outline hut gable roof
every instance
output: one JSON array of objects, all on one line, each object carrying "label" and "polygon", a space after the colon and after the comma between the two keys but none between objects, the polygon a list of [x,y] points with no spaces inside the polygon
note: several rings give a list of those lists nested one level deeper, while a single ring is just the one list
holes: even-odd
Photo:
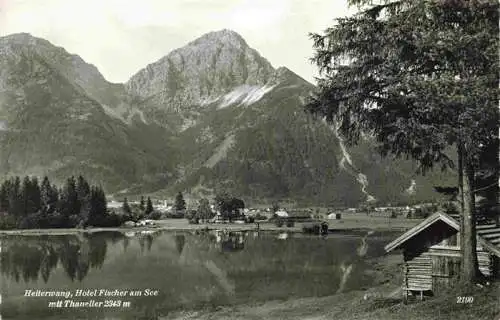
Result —
[{"label": "hut gable roof", "polygon": [[[406,242],[439,221],[441,221],[457,231],[460,231],[460,226],[458,221],[443,212],[437,212],[424,220],[420,223],[403,234],[385,246],[386,253],[403,246],[402,245]],[[500,257],[500,229],[494,225],[477,225],[477,240],[484,248],[499,257]]]},{"label": "hut gable roof", "polygon": [[400,247],[402,245],[407,241],[426,229],[437,222],[442,221],[449,225],[452,228],[459,231],[460,227],[458,222],[454,219],[447,215],[441,212],[438,212],[430,216],[414,227],[407,231],[403,234],[387,245],[385,247],[386,253]]}]

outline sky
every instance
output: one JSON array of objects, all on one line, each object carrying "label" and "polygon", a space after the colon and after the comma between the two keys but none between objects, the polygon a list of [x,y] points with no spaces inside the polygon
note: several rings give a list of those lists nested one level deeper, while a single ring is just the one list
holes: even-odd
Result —
[{"label": "sky", "polygon": [[249,45],[270,61],[275,68],[285,66],[314,84],[314,77],[318,75],[317,69],[308,59],[313,55],[312,42],[308,37],[308,32],[320,32],[333,24],[335,18],[345,16],[353,12],[347,5],[347,0],[82,0],[0,0],[0,36],[22,32],[26,32],[38,37],[44,38],[56,45],[64,47],[68,52],[80,55],[86,62],[94,64],[109,82],[125,82],[137,71],[191,41],[208,32],[224,29],[231,29],[242,35]]}]

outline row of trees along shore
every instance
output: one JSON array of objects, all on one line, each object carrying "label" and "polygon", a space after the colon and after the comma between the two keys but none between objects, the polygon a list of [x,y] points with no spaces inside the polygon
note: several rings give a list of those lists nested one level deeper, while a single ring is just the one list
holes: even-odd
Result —
[{"label": "row of trees along shore", "polygon": [[146,218],[151,219],[157,220],[157,219],[161,218],[161,212],[155,211],[150,197],[147,197],[147,200],[145,200],[144,196],[141,196],[140,201],[138,205],[133,204],[133,205],[129,204],[128,198],[124,198],[121,209],[121,215],[123,216],[123,220],[128,221],[138,222],[138,221]]},{"label": "row of trees along shore", "polygon": [[[337,19],[336,24],[320,34],[311,34],[315,53],[312,60],[320,70],[317,95],[306,106],[310,112],[324,118],[338,128],[338,132],[351,144],[356,144],[365,133],[379,143],[382,154],[415,159],[419,163],[421,174],[438,165],[444,169],[456,168],[458,175],[462,259],[461,280],[467,287],[480,279],[476,250],[475,197],[477,193],[476,179],[482,165],[481,158],[487,148],[498,148],[499,108],[499,61],[498,57],[499,35],[499,4],[497,0],[468,1],[460,0],[405,0],[387,1],[349,0],[349,4],[358,8],[358,12],[350,17]],[[498,160],[496,156],[496,176],[498,181]]]},{"label": "row of trees along shore", "polygon": [[48,177],[44,177],[41,184],[37,177],[26,176],[23,180],[18,176],[3,181],[0,187],[0,229],[55,228],[68,228],[94,226],[99,227],[106,227],[119,226],[124,218],[119,215],[108,212],[105,193],[100,186],[90,185],[82,176],[68,178],[63,186],[59,188],[50,182]]},{"label": "row of trees along shore", "polygon": [[[245,208],[245,204],[243,200],[236,198],[225,192],[219,192],[214,196],[215,208],[220,214],[222,219],[231,221],[240,217],[243,209]],[[191,221],[195,220],[200,221],[206,221],[215,217],[217,211],[213,211],[210,205],[210,201],[204,197],[198,201],[198,204],[196,210],[191,210],[187,211],[184,217]],[[187,208],[181,192],[177,194],[174,207],[176,211],[183,211]]]}]

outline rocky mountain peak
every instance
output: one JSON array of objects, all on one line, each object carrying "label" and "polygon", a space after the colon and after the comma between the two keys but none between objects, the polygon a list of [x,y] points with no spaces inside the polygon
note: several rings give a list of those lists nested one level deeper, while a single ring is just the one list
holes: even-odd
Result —
[{"label": "rocky mountain peak", "polygon": [[313,85],[295,73],[289,69],[285,67],[281,67],[277,68],[275,72],[272,76],[270,80],[270,83],[274,84],[293,85],[300,86],[298,85],[310,86],[312,87]]},{"label": "rocky mountain peak", "polygon": [[[90,96],[103,103],[110,103],[106,97],[105,90],[109,88],[112,84],[106,81],[95,65],[88,63],[78,55],[69,53],[65,48],[54,45],[47,40],[36,37],[28,33],[18,33],[0,37],[0,66],[6,74],[12,72],[19,74],[18,67],[23,65],[21,61],[40,64],[48,68],[57,73],[71,83],[87,93]],[[27,78],[37,76],[34,74],[26,74]],[[28,69],[24,70],[28,72],[33,72]],[[0,78],[6,78],[2,76]]]},{"label": "rocky mountain peak", "polygon": [[4,45],[13,45],[34,46],[38,46],[42,45],[47,46],[55,46],[45,39],[35,36],[30,33],[24,32],[19,33],[15,33],[0,37],[0,44]]},{"label": "rocky mountain peak", "polygon": [[266,84],[275,71],[271,64],[255,50],[249,47],[244,39],[236,32],[225,29],[224,30],[208,33],[180,48],[173,51],[166,56],[142,69],[126,83],[127,90],[131,93],[144,99],[152,100],[170,109],[176,109],[186,104],[198,103],[219,97],[242,85],[261,86]]},{"label": "rocky mountain peak", "polygon": [[222,29],[222,30],[210,32],[203,35],[197,39],[189,43],[188,45],[201,45],[211,43],[222,43],[226,45],[230,45],[230,46],[243,48],[248,47],[248,45],[242,36],[236,32],[232,30],[226,29]]}]

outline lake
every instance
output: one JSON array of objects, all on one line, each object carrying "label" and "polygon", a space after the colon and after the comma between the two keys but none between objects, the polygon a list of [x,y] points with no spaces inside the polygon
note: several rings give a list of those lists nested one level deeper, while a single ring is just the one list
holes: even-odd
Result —
[{"label": "lake", "polygon": [[[0,254],[1,279],[0,288],[2,295],[1,314],[3,319],[151,319],[171,312],[280,299],[329,295],[345,291],[368,288],[373,282],[369,271],[371,267],[366,259],[384,255],[383,247],[392,237],[364,232],[323,236],[306,235],[294,233],[206,231],[178,232],[157,231],[153,232],[105,232],[69,235],[19,236],[0,236],[2,250]],[[46,294],[65,294],[73,296],[42,296]],[[26,290],[32,290],[29,297],[25,295]],[[77,290],[86,295],[76,296]],[[78,306],[85,302],[91,305]],[[95,306],[100,303],[108,306]]]}]

